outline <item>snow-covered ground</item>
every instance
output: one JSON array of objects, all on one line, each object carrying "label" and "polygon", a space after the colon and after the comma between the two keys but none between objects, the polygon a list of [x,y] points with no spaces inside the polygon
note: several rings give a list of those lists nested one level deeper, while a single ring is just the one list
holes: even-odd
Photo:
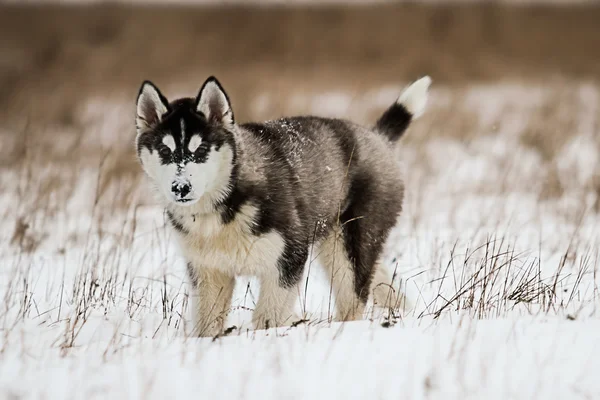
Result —
[{"label": "snow-covered ground", "polygon": [[[188,338],[188,299],[184,263],[178,256],[163,214],[148,197],[149,192],[139,174],[116,173],[119,160],[110,152],[96,163],[83,159],[79,165],[27,162],[20,168],[2,169],[0,181],[0,398],[168,398],[287,399],[340,398],[422,399],[539,398],[599,398],[600,338],[598,267],[600,261],[599,172],[600,90],[590,83],[557,88],[517,84],[470,86],[460,91],[433,84],[430,112],[416,123],[397,152],[405,167],[407,198],[401,226],[392,234],[385,261],[399,273],[401,289],[407,291],[413,307],[370,314],[368,320],[343,324],[330,323],[332,296],[317,265],[309,265],[298,307],[310,321],[295,327],[253,332],[247,324],[258,289],[254,281],[239,281],[228,326],[235,326],[225,338],[206,339]],[[328,115],[352,115],[362,121],[393,99],[399,88],[383,88],[357,97],[345,92],[290,94],[288,108]],[[92,99],[81,113],[91,131],[79,145],[82,152],[122,139],[123,129],[132,122],[124,99]],[[258,94],[254,114],[260,116],[275,99]],[[50,132],[57,143],[62,132]]]}]

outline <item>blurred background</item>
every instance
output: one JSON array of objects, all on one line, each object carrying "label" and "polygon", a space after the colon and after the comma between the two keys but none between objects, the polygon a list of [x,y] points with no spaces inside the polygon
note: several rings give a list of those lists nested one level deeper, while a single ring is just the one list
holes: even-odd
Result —
[{"label": "blurred background", "polygon": [[[591,341],[597,329],[600,289],[600,0],[455,0],[371,1],[365,0],[112,1],[90,0],[0,2],[0,398],[94,398],[110,392],[131,397],[177,397],[177,393],[229,393],[230,398],[247,398],[254,393],[273,398],[312,397],[331,392],[332,381],[354,398],[396,398],[400,387],[403,397],[486,398],[477,388],[488,385],[492,397],[505,392],[505,398],[598,398],[597,354]],[[406,293],[414,308],[396,311],[386,323],[414,329],[377,332],[358,322],[341,334],[343,325],[321,335],[333,311],[332,291],[321,268],[306,268],[299,309],[311,321],[290,334],[291,342],[278,335],[234,332],[242,340],[199,343],[182,337],[191,327],[186,267],[159,204],[142,173],[135,152],[135,102],[142,80],[152,80],[168,98],[195,95],[208,75],[216,75],[229,93],[238,122],[309,113],[372,124],[409,83],[425,74],[433,78],[428,107],[396,147],[406,184],[402,221],[392,233],[383,262],[398,274],[393,286]],[[246,327],[256,300],[256,282],[238,281],[227,326]],[[549,322],[545,330],[520,324],[534,316]],[[504,324],[471,325],[470,320],[503,319]]]},{"label": "blurred background", "polygon": [[153,203],[153,199],[139,192],[141,172],[134,154],[134,103],[141,81],[149,78],[169,97],[194,96],[207,75],[216,75],[228,91],[239,122],[306,113],[347,118],[370,125],[409,82],[428,73],[434,80],[429,111],[408,133],[400,155],[407,164],[409,193],[414,195],[414,207],[426,208],[426,199],[474,194],[508,194],[518,191],[543,201],[561,199],[566,192],[575,193],[578,213],[599,201],[598,161],[600,50],[600,4],[595,1],[331,1],[136,1],[132,2],[71,1],[13,1],[0,4],[0,183],[3,193],[17,191],[20,218],[10,240],[18,243],[32,211],[44,206],[45,212],[86,205],[111,208]]}]

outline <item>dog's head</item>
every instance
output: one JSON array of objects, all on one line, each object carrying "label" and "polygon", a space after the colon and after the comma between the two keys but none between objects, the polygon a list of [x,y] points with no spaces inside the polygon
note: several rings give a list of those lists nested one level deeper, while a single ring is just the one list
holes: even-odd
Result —
[{"label": "dog's head", "polygon": [[203,85],[197,97],[180,99],[169,103],[154,84],[148,81],[144,82],[138,95],[136,123],[137,131],[137,153],[146,174],[150,177],[166,200],[177,205],[186,206],[193,205],[206,195],[214,202],[226,194],[235,161],[234,118],[228,97],[215,77],[210,77]]}]

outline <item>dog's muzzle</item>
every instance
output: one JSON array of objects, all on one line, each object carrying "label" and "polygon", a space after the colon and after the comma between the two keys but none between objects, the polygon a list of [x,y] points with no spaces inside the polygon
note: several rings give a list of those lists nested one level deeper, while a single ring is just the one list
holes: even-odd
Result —
[{"label": "dog's muzzle", "polygon": [[176,181],[172,183],[171,190],[174,196],[177,201],[185,201],[187,196],[191,191],[191,184],[188,182],[180,181]]}]

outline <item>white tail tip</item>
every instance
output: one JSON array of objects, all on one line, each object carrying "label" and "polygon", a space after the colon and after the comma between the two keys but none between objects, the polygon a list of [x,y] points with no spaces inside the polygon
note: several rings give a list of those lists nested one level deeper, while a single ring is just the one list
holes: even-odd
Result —
[{"label": "white tail tip", "polygon": [[396,102],[403,105],[412,116],[414,120],[424,113],[427,104],[428,94],[428,90],[432,82],[431,78],[428,76],[424,76],[411,84],[404,90]]}]

